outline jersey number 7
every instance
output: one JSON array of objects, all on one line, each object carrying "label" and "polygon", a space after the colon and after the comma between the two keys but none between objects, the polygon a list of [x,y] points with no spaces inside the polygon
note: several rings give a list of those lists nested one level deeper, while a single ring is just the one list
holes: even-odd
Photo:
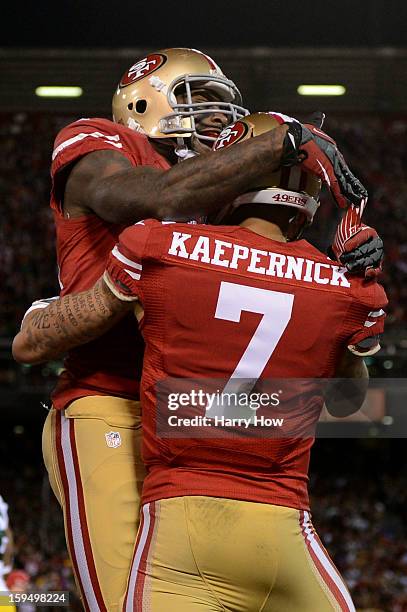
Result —
[{"label": "jersey number 7", "polygon": [[215,314],[215,318],[239,323],[242,311],[254,312],[263,315],[240,360],[223,390],[223,393],[234,393],[239,382],[235,379],[246,379],[245,392],[250,392],[260,377],[290,321],[292,314],[294,295],[289,293],[280,292],[227,282],[221,282]]}]

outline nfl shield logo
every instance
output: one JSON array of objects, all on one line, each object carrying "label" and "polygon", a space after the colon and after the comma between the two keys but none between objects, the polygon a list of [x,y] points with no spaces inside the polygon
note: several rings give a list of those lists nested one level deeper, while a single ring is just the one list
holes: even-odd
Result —
[{"label": "nfl shield logo", "polygon": [[121,444],[121,437],[119,432],[116,432],[112,431],[110,432],[105,434],[106,442],[108,447],[113,448],[118,448]]}]

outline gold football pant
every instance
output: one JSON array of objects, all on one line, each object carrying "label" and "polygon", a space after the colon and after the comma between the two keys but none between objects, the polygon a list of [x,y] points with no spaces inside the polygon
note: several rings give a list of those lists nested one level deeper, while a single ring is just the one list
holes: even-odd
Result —
[{"label": "gold football pant", "polygon": [[133,562],[123,608],[127,612],[351,612],[355,611],[349,592],[314,530],[308,512],[273,505],[201,496],[189,496],[162,500],[144,505]]},{"label": "gold football pant", "polygon": [[17,609],[14,605],[10,605],[9,600],[10,602],[9,596],[5,595],[1,595],[3,596],[0,596],[0,612],[15,612],[18,610]]},{"label": "gold football pant", "polygon": [[3,577],[0,573],[0,592],[4,593],[0,597],[0,612],[16,612],[17,610],[16,606],[10,604],[10,596],[5,593],[9,593],[12,595],[9,591]]},{"label": "gold football pant", "polygon": [[71,403],[65,411],[51,410],[46,420],[43,433],[43,455],[52,488],[63,509],[66,539],[77,583],[81,593],[84,609],[90,612],[116,612],[125,590],[133,554],[139,520],[141,488],[145,472],[140,456],[141,430],[140,402],[105,396],[93,396],[79,399]]}]

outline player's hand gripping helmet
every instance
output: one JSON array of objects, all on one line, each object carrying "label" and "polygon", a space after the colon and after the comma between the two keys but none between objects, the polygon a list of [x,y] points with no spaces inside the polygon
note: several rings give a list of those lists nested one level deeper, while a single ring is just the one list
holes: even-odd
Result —
[{"label": "player's hand gripping helmet", "polygon": [[[123,76],[113,97],[113,120],[153,138],[188,137],[194,135],[201,140],[212,142],[217,138],[197,134],[195,127],[195,116],[220,112],[228,116],[232,122],[246,115],[248,111],[241,106],[241,95],[235,84],[224,75],[219,67],[210,57],[194,49],[182,48],[173,48],[159,51],[148,55],[131,66]],[[192,91],[195,87],[215,93],[214,101],[192,103]],[[181,104],[177,98],[177,94],[185,94],[185,99]]]},{"label": "player's hand gripping helmet", "polygon": [[[312,223],[314,215],[319,206],[318,200],[321,189],[321,180],[315,176],[301,169],[301,166],[282,167],[269,175],[266,181],[256,189],[242,195],[220,213],[215,223],[220,223],[236,209],[243,205],[271,204],[293,208],[293,216],[290,221],[287,237],[288,240],[295,240],[299,238],[304,228]],[[213,147],[214,150],[219,150],[250,138],[258,136],[281,125],[271,113],[260,112],[251,114],[228,126],[221,132]]]}]

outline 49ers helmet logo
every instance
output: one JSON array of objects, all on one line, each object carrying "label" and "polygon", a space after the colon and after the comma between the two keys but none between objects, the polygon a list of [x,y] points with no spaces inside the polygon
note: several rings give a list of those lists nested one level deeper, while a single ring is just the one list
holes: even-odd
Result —
[{"label": "49ers helmet logo", "polygon": [[247,124],[240,121],[230,125],[223,129],[215,143],[213,147],[213,150],[224,148],[236,143],[245,137],[248,132],[249,128]]},{"label": "49ers helmet logo", "polygon": [[120,88],[134,83],[148,74],[152,73],[162,66],[166,61],[167,58],[161,54],[151,54],[134,64],[129,68],[123,76],[120,83]]}]

